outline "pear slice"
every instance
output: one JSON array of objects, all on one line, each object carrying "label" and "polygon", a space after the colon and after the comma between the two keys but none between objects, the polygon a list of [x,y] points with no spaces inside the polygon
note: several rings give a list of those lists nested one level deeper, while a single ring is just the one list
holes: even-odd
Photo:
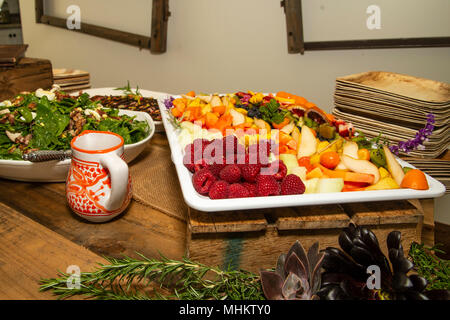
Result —
[{"label": "pear slice", "polygon": [[357,173],[372,174],[374,177],[374,184],[376,184],[380,179],[380,174],[378,169],[376,165],[367,160],[361,160],[355,159],[349,156],[344,154],[341,158],[345,166],[352,171],[353,171]]},{"label": "pear slice", "polygon": [[198,98],[206,103],[210,103],[212,99],[212,95],[198,95],[197,98]]},{"label": "pear slice", "polygon": [[301,136],[300,131],[297,126],[294,126],[293,130],[291,134],[292,137],[296,142],[298,146],[300,141]]},{"label": "pear slice", "polygon": [[387,146],[383,146],[383,150],[385,154],[388,169],[393,178],[398,185],[401,185],[401,183],[405,175],[401,166],[395,158],[394,156]]},{"label": "pear slice", "polygon": [[265,121],[261,119],[255,118],[254,120],[254,124],[260,129],[264,129],[268,132],[265,133],[269,133],[271,132],[271,128],[269,124]]},{"label": "pear slice", "polygon": [[343,147],[343,154],[355,159],[358,159],[358,152],[359,148],[356,142],[352,141],[346,141]]},{"label": "pear slice", "polygon": [[243,114],[239,112],[234,109],[230,109],[230,113],[233,119],[232,120],[232,125],[235,126],[245,123],[246,120],[244,115]]},{"label": "pear slice", "polygon": [[221,100],[220,97],[216,96],[213,96],[210,102],[211,106],[214,107],[219,107],[223,105]]},{"label": "pear slice", "polygon": [[280,131],[281,131],[287,134],[292,134],[290,133],[294,130],[295,124],[292,120],[289,124],[284,126]]},{"label": "pear slice", "polygon": [[311,129],[305,125],[303,127],[302,125],[300,144],[298,150],[297,158],[306,157],[306,156],[310,156],[316,153],[317,149],[317,141],[315,136],[312,131],[314,129]]}]

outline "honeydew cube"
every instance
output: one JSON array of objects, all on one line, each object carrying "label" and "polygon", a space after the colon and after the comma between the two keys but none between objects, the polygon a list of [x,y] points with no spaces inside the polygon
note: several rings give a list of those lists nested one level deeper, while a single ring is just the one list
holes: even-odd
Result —
[{"label": "honeydew cube", "polygon": [[[297,175],[304,183],[306,180],[307,171],[305,167],[302,167],[299,166],[292,168],[290,173],[288,168],[288,174],[293,174]],[[312,178],[311,180],[313,180]]]},{"label": "honeydew cube", "polygon": [[304,181],[305,189],[305,194],[317,193],[318,182],[319,184],[319,178],[314,178],[312,179],[306,180]]},{"label": "honeydew cube", "polygon": [[344,180],[341,178],[322,178],[324,179],[319,179],[319,181],[317,187],[317,193],[328,193],[341,192],[344,186]]}]

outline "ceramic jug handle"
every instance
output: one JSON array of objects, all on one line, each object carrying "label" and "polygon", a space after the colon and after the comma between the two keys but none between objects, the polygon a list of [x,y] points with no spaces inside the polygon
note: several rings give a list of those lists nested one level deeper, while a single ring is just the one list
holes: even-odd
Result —
[{"label": "ceramic jug handle", "polygon": [[111,192],[109,197],[106,202],[105,207],[108,211],[113,211],[119,209],[122,205],[127,195],[128,188],[129,170],[127,163],[116,154],[112,154],[101,158],[101,164],[109,170],[110,179],[111,183]]}]

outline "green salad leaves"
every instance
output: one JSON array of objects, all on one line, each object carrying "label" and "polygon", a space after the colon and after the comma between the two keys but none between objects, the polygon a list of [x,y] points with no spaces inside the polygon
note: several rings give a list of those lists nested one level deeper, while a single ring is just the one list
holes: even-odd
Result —
[{"label": "green salad leaves", "polygon": [[91,101],[88,94],[83,94],[77,97],[72,97],[59,92],[54,100],[50,101],[46,96],[38,97],[34,93],[19,95],[10,103],[0,103],[0,159],[21,160],[23,154],[31,150],[65,150],[70,149],[70,142],[73,137],[85,130],[107,131],[117,133],[123,137],[126,145],[138,142],[146,138],[150,134],[147,121],[138,121],[133,117],[126,115],[119,115],[119,109],[105,109],[97,102]]}]

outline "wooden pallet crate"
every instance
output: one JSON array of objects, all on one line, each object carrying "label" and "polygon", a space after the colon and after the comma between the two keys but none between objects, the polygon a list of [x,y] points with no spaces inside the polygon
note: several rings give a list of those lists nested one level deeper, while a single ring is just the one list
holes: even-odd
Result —
[{"label": "wooden pallet crate", "polygon": [[288,250],[295,241],[299,240],[307,250],[314,242],[319,241],[321,250],[329,246],[338,247],[338,236],[342,229],[352,222],[372,229],[378,238],[383,251],[387,256],[386,239],[389,232],[397,230],[402,232],[402,243],[406,250],[414,240],[420,243],[423,220],[423,214],[415,207],[407,201],[392,201],[335,205],[328,205],[260,210],[249,211],[207,213],[190,209],[187,227],[187,256],[193,260],[212,266],[239,268],[255,272],[263,268],[271,268],[275,266],[278,255]]}]

